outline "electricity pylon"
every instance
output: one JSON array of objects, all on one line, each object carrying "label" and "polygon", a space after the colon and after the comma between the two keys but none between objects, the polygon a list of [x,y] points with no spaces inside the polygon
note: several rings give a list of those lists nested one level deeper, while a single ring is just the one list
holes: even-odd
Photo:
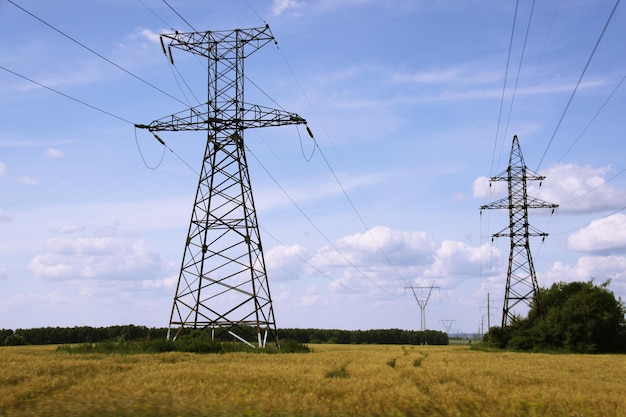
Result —
[{"label": "electricity pylon", "polygon": [[175,296],[169,322],[168,340],[175,329],[174,340],[185,328],[209,330],[214,338],[236,339],[253,346],[264,347],[269,337],[278,345],[275,319],[246,157],[244,135],[245,129],[275,126],[306,124],[305,120],[297,114],[246,103],[244,99],[244,59],[274,39],[268,26],[258,28],[167,34],[161,36],[161,46],[172,62],[172,48],[183,50],[206,58],[208,62],[208,97],[206,103],[138,127],[154,132],[163,131],[207,131],[207,141]]},{"label": "electricity pylon", "polygon": [[515,317],[514,308],[520,303],[525,303],[529,308],[534,301],[539,312],[538,286],[528,237],[537,236],[544,238],[549,234],[540,231],[529,224],[528,217],[528,209],[543,208],[550,208],[554,211],[558,206],[527,195],[527,181],[541,181],[546,178],[537,174],[526,167],[516,134],[513,138],[508,168],[503,172],[489,180],[494,181],[508,181],[508,196],[492,203],[480,207],[481,212],[486,209],[509,209],[509,225],[501,231],[493,234],[491,238],[504,237],[510,237],[510,252],[507,273],[507,278],[503,310],[502,327],[508,326]]},{"label": "electricity pylon", "polygon": [[[426,330],[426,326],[425,311],[426,307],[432,292],[432,289],[435,288],[439,289],[439,287],[435,287],[434,284],[429,287],[412,287],[414,286],[405,287],[405,290],[410,288],[412,292],[417,303],[420,308],[421,314],[421,324],[420,328],[422,332]],[[426,289],[430,290],[425,298],[420,298],[417,296],[416,289],[420,290],[420,292]]]}]

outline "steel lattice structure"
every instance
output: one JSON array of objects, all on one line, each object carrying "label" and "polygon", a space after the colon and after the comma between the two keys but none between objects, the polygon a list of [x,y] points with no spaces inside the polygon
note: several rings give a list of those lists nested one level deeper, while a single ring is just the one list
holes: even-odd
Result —
[{"label": "steel lattice structure", "polygon": [[527,195],[527,181],[541,181],[546,178],[537,174],[526,167],[516,134],[513,138],[508,167],[505,171],[491,178],[490,181],[508,181],[508,196],[492,203],[480,207],[481,212],[486,209],[509,209],[509,225],[501,231],[493,234],[491,238],[504,237],[510,237],[510,247],[502,322],[502,327],[508,326],[515,317],[514,309],[519,303],[523,303],[530,307],[533,300],[539,307],[538,286],[530,248],[529,237],[538,236],[544,239],[548,234],[540,231],[529,224],[528,217],[528,209],[550,208],[554,211],[558,206]]},{"label": "steel lattice structure", "polygon": [[152,132],[165,131],[207,130],[207,141],[169,325],[168,338],[175,338],[186,328],[209,330],[214,338],[232,338],[263,348],[269,339],[278,344],[275,319],[245,151],[244,134],[245,129],[274,126],[306,124],[305,120],[297,114],[246,103],[244,99],[244,60],[257,50],[274,40],[268,25],[259,28],[168,34],[160,36],[163,49],[171,57],[172,47],[205,57],[208,62],[208,97],[206,103],[138,127],[145,128]]}]

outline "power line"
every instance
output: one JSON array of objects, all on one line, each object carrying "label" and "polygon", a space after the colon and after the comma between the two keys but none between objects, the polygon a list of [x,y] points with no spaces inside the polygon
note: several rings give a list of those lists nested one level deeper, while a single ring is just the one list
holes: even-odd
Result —
[{"label": "power line", "polygon": [[538,164],[536,171],[538,171],[550,147],[561,124],[566,114],[573,99],[582,80],[598,47],[619,4],[621,0],[617,0],[602,30],[598,39],[595,44],[589,57],[586,63],[575,87],[556,126],[554,131]]},{"label": "power line", "polygon": [[[494,146],[490,171],[490,176],[493,172],[494,166],[497,147],[498,142],[499,138],[499,132],[502,114],[504,98],[505,96],[507,82],[513,42],[518,10],[519,0],[516,0],[514,15],[510,38],[504,77],[502,92],[499,111],[497,124],[495,141]],[[502,148],[500,153],[502,153]],[[503,143],[504,146],[504,140]]]},{"label": "power line", "polygon": [[184,22],[195,32],[198,32],[190,23],[169,4],[166,0],[162,0],[164,4],[165,4]]},{"label": "power line", "polygon": [[166,92],[160,88],[136,75],[89,47],[79,41],[56,27],[17,4],[12,0],[5,0],[7,1],[16,7],[58,33],[68,39],[95,55],[102,59],[136,79],[176,101],[185,105],[187,104],[174,96]]},{"label": "power line", "polygon": [[576,144],[586,132],[598,116],[620,87],[626,78],[626,76],[624,76],[617,85],[612,91],[591,119],[582,131],[576,138],[565,152],[557,162],[557,164],[563,160],[563,159]]},{"label": "power line", "polygon": [[[359,212],[354,203],[321,149],[317,141],[314,140],[314,148],[318,149],[325,163],[329,169],[333,177],[339,186],[350,205],[368,234],[376,245],[379,251],[398,277],[406,284],[410,284],[400,273],[377,241],[371,233],[370,229]],[[291,74],[298,86],[300,90],[317,119],[323,127],[326,134],[330,140],[330,136],[319,119],[319,117],[293,69],[283,53],[277,42],[275,41],[278,50]],[[248,6],[261,20],[265,21],[255,9],[250,4],[247,0],[244,0]],[[250,80],[256,87],[272,101],[277,104],[276,101]],[[336,153],[341,157],[335,146]],[[332,139],[330,143],[334,145]],[[345,161],[341,160],[346,166]]]},{"label": "power line", "polygon": [[154,170],[158,169],[164,160],[166,146],[163,147],[163,151],[159,162],[154,166],[149,166],[144,156],[140,146],[137,134],[137,129],[135,129],[135,141],[140,155],[145,167],[149,169]]},{"label": "power line", "polygon": [[165,24],[165,26],[169,27],[173,30],[174,30],[171,25],[170,25],[159,15],[150,8],[141,0],[136,0],[145,8],[159,20],[163,23]]},{"label": "power line", "polygon": [[530,30],[535,4],[535,0],[533,0],[530,12],[524,40],[521,54],[514,86],[509,111],[505,128],[505,132],[504,137],[506,137],[508,130],[510,119],[512,114],[513,106],[515,101],[517,88],[518,86],[520,75],[521,70],[524,59],[528,37]]},{"label": "power line", "polygon": [[114,118],[132,125],[136,124],[122,117],[116,115],[86,102],[68,95],[60,91],[36,81],[9,69],[3,66],[0,66],[0,70],[1,69],[23,79],[57,94],[102,113]]},{"label": "power line", "polygon": [[[397,276],[405,284],[410,284],[408,280],[406,280],[398,270],[372,234],[369,227],[364,220],[353,201],[347,192],[329,161],[319,145],[319,144],[316,140],[314,145],[319,151],[321,156],[331,173],[336,182],[363,226],[368,234],[376,245],[379,251]],[[321,123],[320,119],[312,103],[305,92],[294,71],[280,48],[278,47],[279,52],[297,84],[300,90],[321,126],[334,147],[345,167],[346,165],[334,144],[323,123]]]},{"label": "power line", "polygon": [[253,157],[266,173],[298,210],[301,214],[311,225],[342,258],[352,267],[367,280],[382,291],[394,297],[398,297],[396,295],[389,292],[384,288],[380,286],[375,282],[347,257],[324,233],[317,225],[304,211],[284,188],[261,162],[251,150],[247,146],[245,150],[253,156]]},{"label": "power line", "polygon": [[259,226],[262,231],[273,239],[281,245],[286,248],[295,256],[310,267],[322,275],[327,278],[333,283],[335,283],[357,294],[363,295],[363,293],[341,282],[337,279],[334,279],[323,271],[318,268],[306,259],[301,256],[286,245],[282,242],[274,235],[266,229],[260,226]]},{"label": "power line", "polygon": [[542,65],[543,59],[548,42],[551,35],[558,9],[559,8],[560,0],[557,0],[550,22],[550,25],[547,32],[541,51],[536,68],[535,69],[531,83],[530,91],[526,98],[520,119],[521,122],[524,118],[524,117],[529,99],[529,97],[533,95],[536,80],[539,69]]},{"label": "power line", "polygon": [[[116,119],[132,125],[136,127],[137,124],[123,117],[117,115],[81,100],[48,86],[2,66],[0,66],[1,69],[25,80],[64,97],[75,102],[87,107]],[[157,140],[176,157],[193,171],[197,173],[189,164],[172,149],[158,136],[154,135]],[[152,169],[147,164],[140,149],[140,153],[146,167]]]}]

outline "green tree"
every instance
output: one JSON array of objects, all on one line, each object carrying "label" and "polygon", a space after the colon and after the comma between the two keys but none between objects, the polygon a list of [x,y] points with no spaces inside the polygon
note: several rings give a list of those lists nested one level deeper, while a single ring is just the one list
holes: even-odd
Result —
[{"label": "green tree", "polygon": [[8,336],[7,336],[5,340],[4,341],[4,345],[7,346],[11,346],[26,345],[26,341],[25,337],[19,334],[13,334]]},{"label": "green tree", "polygon": [[553,284],[551,288],[540,292],[540,298],[543,311],[543,319],[538,321],[535,327],[537,332],[543,339],[544,344],[556,345],[570,351],[583,353],[624,351],[624,316],[626,312],[622,299],[616,299],[614,295],[608,288],[610,281],[605,282],[597,287],[592,280],[588,282],[559,283]]},{"label": "green tree", "polygon": [[621,299],[616,297],[608,288],[610,280],[595,286],[593,279],[587,282],[555,283],[548,289],[539,289],[539,311],[535,302],[527,318],[518,320],[506,329],[492,328],[486,340],[496,347],[523,350],[561,350],[578,353],[626,352],[626,323],[625,319],[626,309]]}]

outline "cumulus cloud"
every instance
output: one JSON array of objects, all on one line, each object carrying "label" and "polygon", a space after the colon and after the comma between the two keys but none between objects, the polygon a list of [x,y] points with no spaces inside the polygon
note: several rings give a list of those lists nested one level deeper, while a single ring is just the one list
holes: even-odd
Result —
[{"label": "cumulus cloud", "polygon": [[572,164],[558,164],[543,173],[546,177],[541,190],[532,189],[528,192],[544,200],[559,204],[559,213],[589,213],[608,210],[612,210],[623,207],[626,196],[626,190],[616,188],[607,183],[607,179],[615,172],[611,165],[597,168],[589,165],[583,166]]},{"label": "cumulus cloud", "polygon": [[308,258],[307,250],[302,246],[298,244],[291,246],[284,246],[282,245],[274,247],[265,253],[266,265],[269,279],[273,281],[284,281],[297,279],[300,275],[302,270],[303,260]]},{"label": "cumulus cloud", "polygon": [[623,252],[626,247],[626,215],[618,213],[601,219],[594,220],[587,226],[574,233],[568,237],[568,249],[576,251],[594,253],[598,254],[603,253],[607,254],[619,251]]},{"label": "cumulus cloud", "polygon": [[626,281],[626,257],[615,255],[610,256],[585,256],[581,257],[577,260],[576,264],[572,265],[562,262],[556,262],[552,265],[551,269],[542,275],[543,279],[548,281],[547,286],[557,282],[587,281],[593,278],[603,283],[606,279],[611,279],[623,285]]},{"label": "cumulus cloud", "polygon": [[49,239],[45,246],[45,253],[38,255],[31,261],[29,268],[36,278],[47,279],[76,280],[84,279],[107,280],[127,280],[156,279],[162,277],[169,266],[165,263],[160,255],[144,241],[140,240],[135,241],[120,237],[84,237],[82,238],[57,238]]},{"label": "cumulus cloud", "polygon": [[332,246],[326,246],[320,249],[310,262],[316,270],[308,269],[311,276],[323,271],[325,277],[332,280],[328,287],[332,292],[347,294],[360,293],[375,297],[380,296],[402,296],[404,287],[409,284],[430,285],[434,282],[451,289],[467,278],[479,278],[493,273],[495,269],[501,267],[501,253],[497,247],[487,244],[477,247],[459,241],[447,240],[437,244],[428,233],[424,232],[394,230],[387,227],[372,228],[368,233],[359,233],[342,237]]},{"label": "cumulus cloud", "polygon": [[45,151],[45,157],[53,159],[61,158],[65,155],[60,151],[52,148],[50,148]]},{"label": "cumulus cloud", "polygon": [[480,277],[482,273],[488,273],[490,265],[499,260],[500,256],[499,250],[494,246],[489,244],[485,244],[479,247],[473,247],[465,243],[456,241],[445,240],[437,250],[435,254],[435,260],[432,265],[428,267],[424,273],[424,278],[441,278],[456,279],[466,277]]},{"label": "cumulus cloud", "polygon": [[423,264],[430,259],[435,248],[435,244],[431,237],[428,233],[419,231],[398,231],[383,226],[370,229],[367,233],[357,233],[340,238],[333,246],[326,246],[320,249],[311,262],[320,268],[337,267],[343,267],[352,265],[378,265],[392,263],[399,265]]}]

